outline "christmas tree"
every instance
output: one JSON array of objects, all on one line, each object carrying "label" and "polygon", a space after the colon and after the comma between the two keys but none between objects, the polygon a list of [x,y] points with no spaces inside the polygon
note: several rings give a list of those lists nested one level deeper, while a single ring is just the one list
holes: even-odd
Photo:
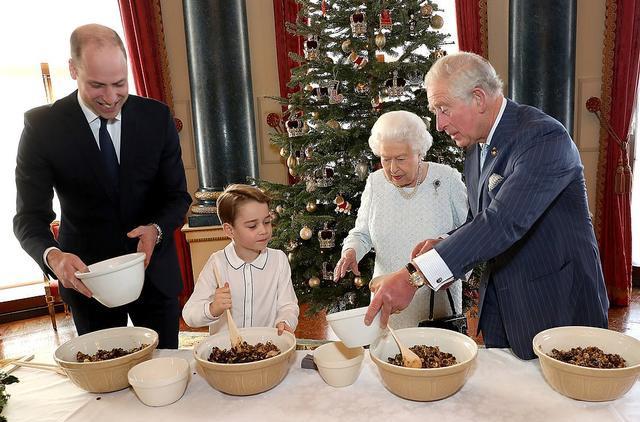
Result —
[{"label": "christmas tree", "polygon": [[354,224],[368,173],[379,168],[379,159],[371,153],[368,143],[371,127],[382,112],[407,110],[425,118],[434,140],[426,159],[455,167],[461,170],[463,155],[446,134],[435,131],[423,84],[424,76],[434,61],[446,53],[441,49],[449,36],[438,31],[444,25],[437,3],[412,0],[397,1],[373,0],[297,0],[301,7],[296,23],[291,23],[287,29],[304,39],[304,56],[289,54],[300,66],[292,70],[289,86],[298,90],[287,98],[277,98],[286,110],[282,115],[268,115],[268,124],[275,129],[271,141],[279,147],[295,183],[287,186],[258,180],[258,185],[272,196],[276,220],[271,246],[288,252],[294,287],[301,303],[309,303],[312,312],[324,309],[332,311],[368,305],[370,298],[368,285],[373,269],[373,251],[358,264],[362,277],[351,274],[338,282],[333,282],[333,269],[340,257],[342,241]]}]

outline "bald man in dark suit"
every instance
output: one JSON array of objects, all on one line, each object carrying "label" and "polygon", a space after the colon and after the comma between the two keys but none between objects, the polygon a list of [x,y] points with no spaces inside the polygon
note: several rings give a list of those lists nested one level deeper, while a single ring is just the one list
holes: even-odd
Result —
[{"label": "bald man in dark suit", "polygon": [[472,53],[460,53],[440,58],[428,72],[425,81],[430,108],[436,117],[437,129],[446,132],[458,145],[466,149],[464,173],[469,203],[469,221],[444,239],[428,239],[415,246],[410,262],[405,268],[373,282],[376,293],[365,320],[368,324],[381,309],[381,322],[385,324],[389,314],[405,307],[417,289],[425,284],[438,288],[463,275],[479,263],[487,262],[480,286],[480,314],[479,327],[487,347],[510,347],[515,355],[523,359],[533,359],[532,339],[537,333],[551,327],[573,325],[607,327],[608,300],[596,241],[589,212],[582,164],[576,147],[564,127],[557,121],[535,108],[518,104],[502,97],[502,84],[494,69],[486,60]]},{"label": "bald man in dark suit", "polygon": [[[186,190],[186,182],[177,132],[168,107],[160,102],[128,94],[126,53],[122,41],[114,31],[103,26],[93,24],[76,28],[71,37],[70,75],[77,81],[78,90],[53,104],[28,111],[18,151],[16,172],[17,210],[14,220],[14,231],[22,246],[46,272],[60,281],[62,298],[71,308],[78,335],[105,328],[127,325],[127,315],[135,325],[151,328],[159,332],[160,348],[177,348],[179,319],[178,298],[182,283],[172,232],[182,224],[191,199]],[[140,298],[133,303],[115,308],[107,308],[91,297],[91,292],[73,273],[87,271],[88,264],[136,251],[145,252],[145,280]],[[48,225],[56,217],[51,207],[54,189],[61,204],[61,221],[58,241],[54,240]]]}]

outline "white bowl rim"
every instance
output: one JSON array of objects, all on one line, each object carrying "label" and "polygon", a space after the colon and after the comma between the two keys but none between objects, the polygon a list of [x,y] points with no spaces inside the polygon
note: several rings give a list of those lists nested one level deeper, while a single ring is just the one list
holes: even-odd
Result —
[{"label": "white bowl rim", "polygon": [[[54,360],[65,364],[78,365],[85,367],[109,363],[116,363],[129,358],[137,356],[148,349],[151,348],[155,349],[159,341],[159,334],[154,330],[146,327],[136,326],[128,326],[126,327],[116,327],[89,332],[66,341],[66,342],[56,348],[54,352]],[[129,330],[131,329],[140,330],[151,335],[151,342],[145,347],[135,352],[117,358],[92,362],[80,362],[58,358],[58,352],[64,347],[73,342],[76,342],[83,337],[95,336],[99,332],[111,332]],[[126,332],[123,332],[123,336],[127,336]]]},{"label": "white bowl rim", "polygon": [[[213,337],[217,337],[221,335],[229,336],[228,331],[221,331],[206,338],[197,343],[193,348],[193,355],[196,360],[203,363],[213,365],[219,365],[227,367],[231,365],[235,367],[241,368],[263,362],[268,362],[272,360],[280,358],[285,355],[289,354],[292,350],[295,351],[296,345],[296,337],[291,333],[287,331],[283,331],[282,335],[286,336],[293,340],[293,344],[279,354],[269,358],[257,361],[238,363],[227,364],[229,363],[212,362],[205,358],[201,358],[198,354],[199,347],[209,341]],[[249,330],[257,328],[267,328],[277,333],[277,329],[270,327],[248,327],[239,329],[241,336],[244,329],[245,330]],[[210,353],[210,346],[209,351]]]},{"label": "white bowl rim", "polygon": [[561,368],[572,369],[580,368],[586,370],[595,371],[592,373],[602,373],[613,374],[617,372],[623,372],[632,370],[636,370],[640,365],[640,361],[634,365],[621,368],[595,368],[572,364],[554,358],[543,350],[540,342],[540,338],[552,331],[560,332],[578,328],[593,332],[602,332],[613,333],[613,335],[619,335],[632,341],[640,344],[640,340],[626,334],[612,330],[597,327],[581,326],[561,326],[559,327],[553,327],[539,332],[532,340],[532,346],[535,354],[540,358],[544,360],[548,359],[552,362],[558,364]]},{"label": "white bowl rim", "polygon": [[[139,363],[135,365],[128,371],[127,376],[129,383],[135,388],[151,389],[163,387],[182,381],[187,378],[190,370],[190,365],[186,359],[177,357],[160,357],[154,358]],[[157,380],[150,384],[147,382],[137,380],[132,373],[137,367],[139,372],[145,366],[165,362],[169,362],[167,361],[176,362],[181,366],[176,374],[168,378]]]},{"label": "white bowl rim", "polygon": [[[360,316],[364,316],[369,307],[362,307],[326,314],[326,321],[333,321]],[[377,316],[381,313],[379,312],[375,315]]]},{"label": "white bowl rim", "polygon": [[146,254],[143,252],[136,252],[134,253],[127,254],[101,261],[95,263],[88,266],[89,268],[97,264],[102,264],[108,262],[112,260],[122,259],[124,257],[131,257],[131,259],[115,267],[95,271],[83,272],[78,271],[73,274],[80,279],[87,279],[108,274],[128,268],[141,262],[145,260]]}]

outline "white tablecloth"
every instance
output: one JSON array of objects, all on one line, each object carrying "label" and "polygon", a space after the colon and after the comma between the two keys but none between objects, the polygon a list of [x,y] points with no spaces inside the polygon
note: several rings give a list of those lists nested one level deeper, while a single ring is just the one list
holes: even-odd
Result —
[{"label": "white tablecloth", "polygon": [[[308,351],[298,351],[295,362],[283,382],[268,392],[248,397],[229,396],[212,389],[199,374],[195,374],[195,364],[190,350],[157,350],[154,356],[180,356],[190,361],[193,371],[185,395],[178,401],[168,406],[156,408],[146,406],[139,402],[131,388],[112,393],[100,394],[87,393],[74,385],[65,377],[52,373],[23,367],[14,372],[21,382],[6,387],[11,396],[3,414],[11,422],[80,421],[84,422],[163,421],[179,422],[208,420],[229,421],[379,421],[496,421],[581,421],[640,421],[640,382],[636,384],[624,397],[613,402],[595,403],[575,401],[556,393],[544,380],[538,361],[521,361],[506,350],[480,348],[475,365],[465,386],[453,396],[436,402],[412,402],[393,395],[382,385],[378,370],[366,354],[360,376],[353,385],[343,388],[333,388],[324,383],[317,371],[300,368],[300,361]],[[42,356],[36,356],[36,360],[43,361]]]}]

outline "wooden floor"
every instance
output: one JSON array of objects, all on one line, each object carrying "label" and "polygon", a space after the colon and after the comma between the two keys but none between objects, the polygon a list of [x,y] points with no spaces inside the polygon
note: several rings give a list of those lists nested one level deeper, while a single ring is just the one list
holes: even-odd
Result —
[{"label": "wooden floor", "polygon": [[[54,331],[51,324],[50,318],[46,316],[8,323],[0,324],[0,358],[14,357],[32,353],[53,350],[61,344],[77,335],[71,317],[59,312],[57,316],[58,332]],[[617,307],[609,310],[609,328],[613,330],[623,332],[636,338],[640,339],[640,287],[633,288],[632,301],[629,307]],[[304,316],[304,307],[301,311],[300,323],[296,332],[296,338],[323,340],[332,337],[323,314],[312,317]],[[187,326],[181,320],[181,331],[206,331],[206,328],[195,330]],[[475,327],[476,321],[470,320],[470,327]],[[476,339],[479,343],[482,339]]]}]

